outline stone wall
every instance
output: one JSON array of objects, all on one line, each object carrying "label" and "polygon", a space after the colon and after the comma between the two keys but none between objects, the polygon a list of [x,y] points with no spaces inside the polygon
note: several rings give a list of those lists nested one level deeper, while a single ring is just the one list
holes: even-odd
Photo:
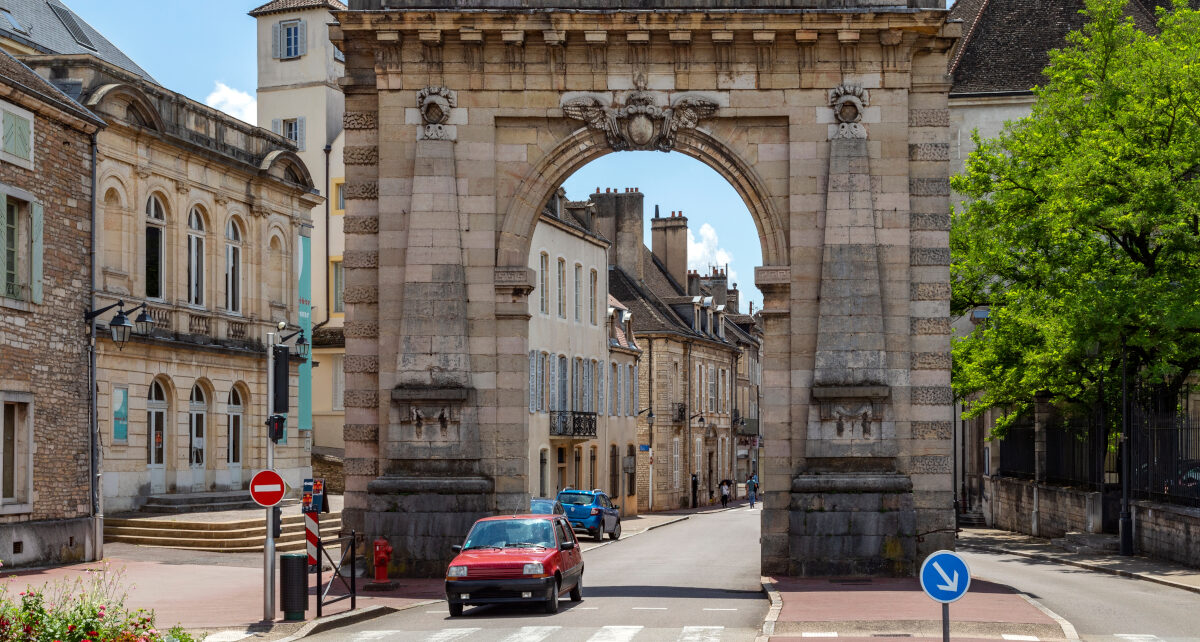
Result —
[{"label": "stone wall", "polygon": [[[83,559],[95,553],[85,540],[91,513],[88,372],[88,331],[82,314],[90,306],[90,155],[88,134],[37,113],[33,127],[33,172],[8,162],[0,162],[0,189],[11,198],[31,198],[44,205],[42,303],[30,302],[27,289],[23,300],[0,298],[0,396],[32,399],[33,425],[33,495],[29,509],[7,504],[0,512],[0,548],[5,566]],[[61,528],[63,521],[83,518],[84,528]],[[14,553],[13,541],[22,541],[22,554]],[[26,481],[18,475],[17,485]]]},{"label": "stone wall", "polygon": [[1141,501],[1133,502],[1133,510],[1135,549],[1137,553],[1168,560],[1196,568],[1200,568],[1200,548],[1196,544],[1200,539],[1200,508],[1173,506]]},{"label": "stone wall", "polygon": [[345,492],[345,485],[343,459],[334,455],[314,453],[312,455],[312,474],[314,478],[323,478],[325,482],[326,493],[341,494]]},{"label": "stone wall", "polygon": [[1062,537],[1066,532],[1100,532],[1099,522],[1095,517],[1099,505],[1100,493],[1043,484],[1036,484],[1032,481],[993,476],[985,481],[991,503],[990,511],[985,511],[985,517],[992,520],[992,527],[1050,538]]}]

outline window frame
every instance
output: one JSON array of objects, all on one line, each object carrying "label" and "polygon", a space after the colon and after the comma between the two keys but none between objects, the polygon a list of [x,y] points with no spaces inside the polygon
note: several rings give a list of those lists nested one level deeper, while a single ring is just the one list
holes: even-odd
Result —
[{"label": "window frame", "polygon": [[[280,37],[279,59],[284,60],[288,60],[297,59],[304,55],[301,31],[304,27],[304,21],[298,19],[279,21]],[[289,43],[289,36],[294,30],[294,41]]]},{"label": "window frame", "polygon": [[562,319],[566,319],[566,287],[565,283],[566,275],[566,260],[560,256],[557,260],[558,294],[558,317]]},{"label": "window frame", "polygon": [[[207,233],[204,216],[198,207],[194,206],[189,210],[187,225],[187,305],[201,309],[205,307],[205,255],[206,251],[205,244]],[[198,221],[199,227],[193,227],[193,220]]]},{"label": "window frame", "polygon": [[331,306],[331,311],[330,316],[335,318],[344,317],[345,313],[344,291],[345,281],[343,258],[341,255],[329,257],[328,274],[328,286],[330,294]]},{"label": "window frame", "polygon": [[[143,265],[144,291],[146,299],[156,301],[166,301],[165,254],[165,249],[167,218],[166,207],[158,193],[151,193],[147,199],[144,214],[144,223],[146,230],[143,257]],[[150,277],[150,253],[149,232],[151,228],[158,232],[158,255],[155,259],[157,266],[157,295],[151,296],[150,287],[152,281]],[[157,204],[158,218],[154,214],[155,208]]]},{"label": "window frame", "polygon": [[[232,217],[227,221],[225,236],[225,309],[227,313],[240,316],[243,312],[242,307],[243,289],[242,284],[244,271],[242,258],[244,238],[245,236],[236,218]],[[231,233],[237,238],[231,238]]]},{"label": "window frame", "polygon": [[579,324],[582,320],[582,276],[583,268],[581,264],[577,263],[574,266],[574,321]]},{"label": "window frame", "polygon": [[[245,431],[245,403],[242,399],[242,395],[235,387],[230,389],[226,412],[227,422],[226,445],[226,464],[242,465],[244,457]],[[235,419],[237,424],[237,440],[234,436]],[[235,394],[238,402],[234,403]],[[235,449],[237,456],[235,460]]]},{"label": "window frame", "polygon": [[330,193],[331,199],[331,215],[337,216],[341,216],[345,214],[345,205],[344,190],[345,178],[336,178],[331,181]]},{"label": "window frame", "polygon": [[31,513],[33,509],[34,483],[33,469],[34,465],[33,453],[35,416],[34,397],[32,393],[24,392],[0,390],[0,482],[6,478],[9,469],[4,466],[7,458],[5,433],[9,415],[8,407],[12,407],[13,434],[12,477],[13,497],[4,497],[3,483],[0,483],[0,515]]},{"label": "window frame", "polygon": [[[128,386],[113,386],[111,393],[111,406],[112,428],[111,432],[114,445],[128,445],[129,413],[129,391]],[[123,423],[123,430],[118,431],[119,421]],[[123,416],[121,416],[119,408],[123,407]],[[119,407],[118,400],[123,402]]]},{"label": "window frame", "polygon": [[[147,411],[147,467],[156,466],[165,466],[167,427],[167,419],[170,409],[169,397],[166,389],[160,381],[153,380],[148,388],[146,413]],[[162,443],[156,449],[154,437],[156,432],[162,435]],[[154,394],[156,389],[161,393],[163,399],[155,399]],[[156,416],[159,420],[158,430],[155,429],[155,420]]]},{"label": "window frame", "polygon": [[540,252],[539,275],[539,287],[540,313],[549,315],[549,255],[545,252]]},{"label": "window frame", "polygon": [[589,310],[590,322],[593,326],[597,325],[597,311],[598,305],[597,301],[598,291],[598,272],[594,269],[590,269],[590,295],[589,299],[590,303]]}]

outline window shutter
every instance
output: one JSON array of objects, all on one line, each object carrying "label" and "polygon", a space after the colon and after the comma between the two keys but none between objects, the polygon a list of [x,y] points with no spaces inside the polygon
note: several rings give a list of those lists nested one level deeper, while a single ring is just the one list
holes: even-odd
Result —
[{"label": "window shutter", "polygon": [[0,193],[0,298],[7,295],[6,281],[7,275],[6,271],[7,261],[7,198],[5,194]]},{"label": "window shutter", "polygon": [[617,388],[615,416],[622,416],[622,396],[621,392],[624,379],[623,368],[622,366],[618,365],[617,371]]},{"label": "window shutter", "polygon": [[31,207],[32,216],[31,225],[32,230],[31,285],[31,298],[33,303],[42,304],[43,296],[43,254],[44,250],[43,233],[44,228],[43,207],[41,203],[33,203]]},{"label": "window shutter", "polygon": [[532,413],[536,411],[536,351],[529,351],[529,370],[528,374],[529,382],[529,412]]},{"label": "window shutter", "polygon": [[299,117],[297,120],[297,139],[298,151],[305,151],[306,130],[305,117]]},{"label": "window shutter", "polygon": [[281,24],[277,22],[272,25],[272,53],[271,55],[273,59],[281,59]]},{"label": "window shutter", "polygon": [[556,374],[557,368],[557,357],[554,355],[550,355],[549,362],[549,410],[554,411],[558,410],[557,403],[557,378]]},{"label": "window shutter", "polygon": [[271,129],[273,133],[277,134],[282,135],[282,119],[275,118],[271,122]]},{"label": "window shutter", "polygon": [[544,405],[545,365],[545,357],[540,354],[536,354],[536,389],[537,401],[535,406],[538,411],[545,411]]},{"label": "window shutter", "polygon": [[306,38],[307,34],[307,22],[301,19],[298,23],[298,55],[303,57],[307,52],[307,42]]},{"label": "window shutter", "polygon": [[636,413],[640,411],[640,394],[638,382],[639,382],[639,375],[638,366],[634,363],[633,368],[632,384],[634,404],[635,408],[634,412]]},{"label": "window shutter", "polygon": [[597,409],[599,414],[606,414],[605,397],[605,372],[606,364],[602,360],[598,365],[597,374]]}]

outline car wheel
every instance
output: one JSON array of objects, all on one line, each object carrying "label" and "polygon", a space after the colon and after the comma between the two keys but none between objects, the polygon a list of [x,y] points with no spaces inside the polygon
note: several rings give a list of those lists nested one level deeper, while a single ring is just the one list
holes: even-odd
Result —
[{"label": "car wheel", "polygon": [[596,541],[602,541],[603,537],[603,531],[602,527],[597,527],[595,530],[589,531],[589,535]]},{"label": "car wheel", "polygon": [[620,537],[622,530],[621,524],[618,519],[613,531],[609,535],[611,540],[616,540]]},{"label": "car wheel", "polygon": [[556,581],[551,591],[551,595],[545,604],[545,612],[549,614],[556,614],[559,609],[559,594],[560,586],[557,581]]},{"label": "car wheel", "polygon": [[580,602],[582,599],[582,572],[581,572],[574,587],[570,590],[570,598],[572,602]]},{"label": "car wheel", "polygon": [[451,603],[448,605],[450,617],[458,617],[462,615],[464,610],[464,605],[460,603]]}]

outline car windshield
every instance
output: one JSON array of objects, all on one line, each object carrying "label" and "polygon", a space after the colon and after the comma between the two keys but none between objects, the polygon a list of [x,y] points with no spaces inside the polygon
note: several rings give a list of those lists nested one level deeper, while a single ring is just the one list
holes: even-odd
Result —
[{"label": "car windshield", "polygon": [[535,514],[553,514],[554,510],[554,501],[546,499],[536,499],[531,501],[531,512]]},{"label": "car windshield", "polygon": [[515,548],[554,547],[553,529],[549,521],[540,519],[514,520],[498,520],[477,522],[468,535],[463,550],[490,548]]},{"label": "car windshield", "polygon": [[593,503],[593,497],[591,494],[581,493],[563,493],[558,496],[558,500],[565,505],[588,505]]}]

